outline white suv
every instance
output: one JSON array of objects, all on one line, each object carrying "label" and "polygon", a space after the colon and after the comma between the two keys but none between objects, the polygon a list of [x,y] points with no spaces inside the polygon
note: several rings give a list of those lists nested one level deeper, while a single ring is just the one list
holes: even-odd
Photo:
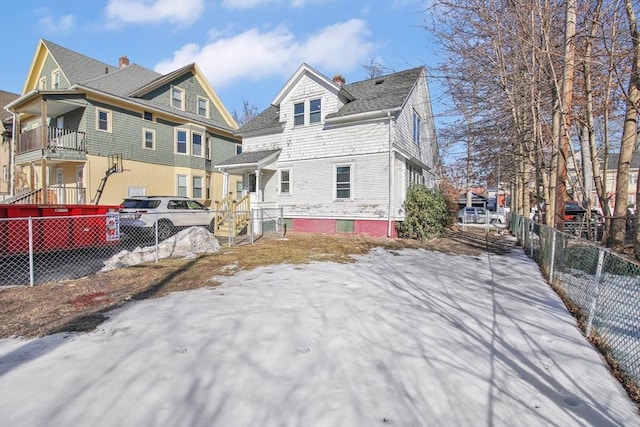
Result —
[{"label": "white suv", "polygon": [[120,204],[120,223],[121,231],[126,235],[145,233],[151,236],[155,236],[157,222],[158,241],[164,240],[174,234],[180,229],[195,226],[204,226],[210,231],[214,229],[215,211],[211,210],[196,200],[179,196],[137,196],[127,198]]}]

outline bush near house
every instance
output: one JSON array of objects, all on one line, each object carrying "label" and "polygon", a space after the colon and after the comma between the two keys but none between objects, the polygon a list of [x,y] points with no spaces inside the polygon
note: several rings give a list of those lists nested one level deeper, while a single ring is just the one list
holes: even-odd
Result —
[{"label": "bush near house", "polygon": [[408,188],[406,200],[404,204],[405,214],[405,220],[400,223],[396,226],[399,236],[404,238],[423,239],[442,236],[447,228],[451,225],[451,218],[447,201],[441,191],[428,189],[421,185],[413,184]]}]

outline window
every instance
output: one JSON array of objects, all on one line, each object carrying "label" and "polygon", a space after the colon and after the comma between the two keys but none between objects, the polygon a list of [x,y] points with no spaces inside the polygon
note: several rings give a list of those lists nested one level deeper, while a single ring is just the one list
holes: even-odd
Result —
[{"label": "window", "polygon": [[184,110],[184,97],[185,93],[183,89],[176,87],[171,87],[171,106],[179,109]]},{"label": "window", "polygon": [[280,184],[279,183],[280,194],[291,194],[291,186],[290,188],[291,180],[291,170],[289,169],[282,169],[284,170],[280,170],[279,178]]},{"label": "window", "polygon": [[201,176],[194,176],[193,179],[193,198],[200,199],[202,199],[203,193],[203,177]]},{"label": "window", "polygon": [[629,176],[629,183],[631,184],[635,184],[637,183],[638,175],[637,173],[630,173]]},{"label": "window", "polygon": [[239,198],[242,195],[243,191],[243,185],[242,181],[237,181],[236,184],[236,192],[237,196],[235,197]]},{"label": "window", "polygon": [[335,199],[351,199],[351,190],[352,186],[351,175],[351,165],[335,165],[335,179],[336,187]]},{"label": "window", "polygon": [[111,132],[111,111],[98,108],[96,111],[96,115],[97,129],[98,130],[106,132]]},{"label": "window", "polygon": [[39,81],[38,89],[41,90],[46,90],[46,85],[47,81],[46,77],[41,77]]},{"label": "window", "polygon": [[251,173],[248,175],[249,183],[248,187],[250,193],[255,193],[257,189],[257,180],[256,175],[255,173]]},{"label": "window", "polygon": [[177,175],[177,195],[180,196],[187,196],[187,189],[188,191],[187,184],[187,176],[185,175]]},{"label": "window", "polygon": [[202,157],[203,153],[203,146],[202,148],[203,140],[203,135],[198,133],[192,133],[192,149],[191,153],[193,156],[197,156]]},{"label": "window", "polygon": [[176,146],[175,151],[176,149],[176,153],[183,154],[187,154],[187,131],[183,130],[177,129],[175,135]]},{"label": "window", "polygon": [[208,112],[209,108],[209,100],[198,96],[197,101],[197,114],[200,116],[208,118],[209,114]]},{"label": "window", "polygon": [[236,155],[238,155],[242,153],[242,146],[241,144],[237,144],[236,147]]},{"label": "window", "polygon": [[147,121],[153,121],[153,113],[148,111],[144,111],[143,114],[143,119]]},{"label": "window", "polygon": [[301,103],[294,104],[294,126],[303,125],[304,125],[304,116],[305,114],[304,103],[305,102]]},{"label": "window", "polygon": [[213,139],[211,138],[209,138],[205,146],[205,158],[209,160],[211,159],[211,147],[213,143]]},{"label": "window", "polygon": [[319,99],[315,100],[311,100],[310,103],[310,115],[309,122],[312,123],[317,123],[321,121],[321,101],[322,100]]},{"label": "window", "polygon": [[7,182],[9,178],[8,175],[8,168],[5,164],[2,168],[2,177],[3,181]]},{"label": "window", "polygon": [[52,89],[56,90],[60,88],[60,74],[58,70],[52,72]]},{"label": "window", "polygon": [[421,119],[417,112],[414,109],[413,116],[413,141],[416,145],[420,143],[421,123]]},{"label": "window", "polygon": [[154,149],[155,147],[155,130],[143,129],[143,148],[148,149]]}]

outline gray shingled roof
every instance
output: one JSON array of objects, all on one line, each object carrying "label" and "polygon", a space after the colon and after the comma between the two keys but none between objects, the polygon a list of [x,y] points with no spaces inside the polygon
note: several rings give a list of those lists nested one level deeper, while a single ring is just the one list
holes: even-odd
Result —
[{"label": "gray shingled roof", "polygon": [[[609,153],[608,158],[607,170],[617,170],[618,166],[619,157],[619,153]],[[631,160],[631,166],[630,164],[631,169],[636,169],[640,168],[640,153],[636,149]],[[600,156],[601,164],[604,156]]]},{"label": "gray shingled roof", "polygon": [[[343,89],[356,99],[346,104],[336,112],[326,115],[328,119],[381,110],[398,108],[403,105],[421,74],[423,66],[411,69],[345,85]],[[283,123],[279,122],[280,107],[271,105],[239,129],[236,134],[282,127]]]},{"label": "gray shingled roof", "polygon": [[270,105],[267,109],[263,111],[240,128],[236,133],[244,133],[259,130],[263,130],[275,128],[279,128],[281,129],[284,123],[279,121],[280,110],[279,106]]},{"label": "gray shingled roof", "polygon": [[118,68],[78,53],[58,45],[48,40],[42,40],[46,47],[53,56],[71,85],[78,83],[83,82],[105,73],[105,71],[112,72],[118,70]]},{"label": "gray shingled roof", "polygon": [[148,85],[156,80],[161,79],[164,75],[136,64],[132,64],[122,68],[111,66],[60,46],[44,39],[43,42],[64,73],[71,85],[79,85],[106,94],[119,97],[125,100],[143,105],[157,110],[161,110],[171,114],[183,117],[193,122],[216,127],[231,132],[236,131],[223,120],[205,119],[195,114],[184,111],[179,111],[169,106],[152,101],[129,96],[140,88]]},{"label": "gray shingled roof", "polygon": [[267,158],[272,155],[282,151],[278,149],[274,150],[269,150],[250,152],[244,152],[240,154],[233,157],[227,159],[215,166],[230,166],[234,165],[255,164]]},{"label": "gray shingled roof", "polygon": [[0,90],[0,119],[4,122],[12,118],[12,114],[6,111],[3,107],[14,101],[20,97],[20,95],[5,91]]}]

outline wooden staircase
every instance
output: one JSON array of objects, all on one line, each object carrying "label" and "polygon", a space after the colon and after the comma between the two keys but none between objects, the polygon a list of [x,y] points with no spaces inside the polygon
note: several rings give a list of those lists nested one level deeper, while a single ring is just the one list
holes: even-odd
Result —
[{"label": "wooden staircase", "polygon": [[233,200],[231,194],[219,202],[215,201],[215,209],[217,213],[214,226],[214,235],[218,237],[227,237],[230,235],[234,237],[244,232],[249,232],[248,227],[251,220],[250,201],[248,194],[237,200]]}]

